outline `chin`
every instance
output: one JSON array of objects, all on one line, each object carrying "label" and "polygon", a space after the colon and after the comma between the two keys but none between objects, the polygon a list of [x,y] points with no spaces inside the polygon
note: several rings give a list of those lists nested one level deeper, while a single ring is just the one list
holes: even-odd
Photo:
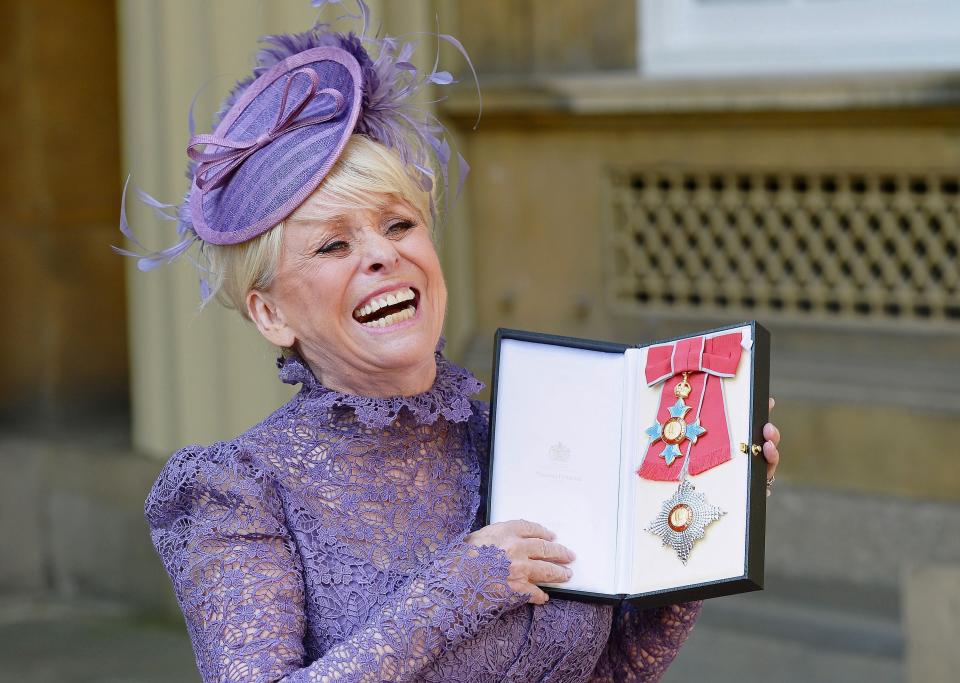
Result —
[{"label": "chin", "polygon": [[431,334],[414,334],[399,335],[395,337],[385,336],[379,339],[372,340],[368,347],[373,351],[375,364],[381,367],[407,367],[425,362],[433,357],[438,339]]}]

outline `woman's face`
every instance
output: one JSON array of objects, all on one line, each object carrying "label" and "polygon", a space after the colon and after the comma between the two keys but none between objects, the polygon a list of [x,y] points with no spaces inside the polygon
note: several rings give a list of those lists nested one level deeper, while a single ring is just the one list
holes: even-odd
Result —
[{"label": "woman's face", "polygon": [[[435,367],[433,354],[443,326],[447,294],[440,264],[426,224],[417,211],[401,200],[390,198],[379,208],[348,210],[332,220],[290,219],[285,223],[282,248],[276,276],[266,292],[254,293],[247,297],[252,319],[275,345],[295,346],[324,384],[343,391],[387,395],[397,392],[397,379],[409,376],[427,377],[419,392],[429,387]],[[261,323],[265,317],[270,320],[267,331]]]}]

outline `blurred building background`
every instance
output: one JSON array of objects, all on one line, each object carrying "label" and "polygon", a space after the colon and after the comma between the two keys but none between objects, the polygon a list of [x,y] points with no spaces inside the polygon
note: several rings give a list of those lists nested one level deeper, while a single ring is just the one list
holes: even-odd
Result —
[{"label": "blurred building background", "polygon": [[[370,4],[389,33],[443,29],[460,37],[473,58],[483,88],[483,119],[475,129],[477,97],[470,80],[437,106],[474,171],[440,234],[451,299],[447,332],[449,354],[486,378],[497,325],[637,343],[754,317],[773,332],[773,386],[785,460],[769,505],[766,592],[712,601],[666,680],[891,681],[955,681],[960,633],[960,98],[960,5],[947,0],[382,0]],[[0,231],[0,262],[9,288],[0,351],[0,679],[23,681],[196,681],[182,620],[142,519],[142,500],[167,455],[183,444],[229,438],[262,417],[288,395],[274,376],[273,352],[230,311],[197,311],[197,277],[187,264],[143,275],[112,253],[124,178],[173,203],[185,192],[186,112],[195,94],[200,129],[231,84],[248,71],[258,34],[307,29],[316,15],[307,2],[288,0],[7,0],[0,5],[4,230]],[[169,243],[172,229],[130,201],[130,218],[159,245]]]}]

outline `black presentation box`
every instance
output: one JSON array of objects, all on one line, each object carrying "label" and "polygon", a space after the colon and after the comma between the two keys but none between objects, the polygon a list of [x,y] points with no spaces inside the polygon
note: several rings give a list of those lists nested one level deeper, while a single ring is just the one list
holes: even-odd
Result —
[{"label": "black presentation box", "polygon": [[[763,426],[768,420],[770,334],[754,321],[636,346],[505,329],[496,332],[491,405],[490,460],[487,476],[486,523],[522,518],[543,524],[577,554],[569,582],[541,585],[550,594],[567,598],[650,607],[762,589],[763,581],[765,521],[765,461],[760,452]],[[681,469],[694,490],[680,489]]]}]

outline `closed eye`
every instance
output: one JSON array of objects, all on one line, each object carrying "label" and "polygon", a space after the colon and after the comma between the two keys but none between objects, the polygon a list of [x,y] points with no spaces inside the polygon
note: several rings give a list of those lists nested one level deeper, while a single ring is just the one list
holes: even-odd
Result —
[{"label": "closed eye", "polygon": [[349,248],[349,244],[345,241],[341,240],[334,240],[323,245],[316,250],[315,254],[330,254],[343,251]]},{"label": "closed eye", "polygon": [[405,233],[416,226],[416,224],[408,220],[400,220],[391,224],[387,229],[387,235],[395,237],[401,236]]}]

